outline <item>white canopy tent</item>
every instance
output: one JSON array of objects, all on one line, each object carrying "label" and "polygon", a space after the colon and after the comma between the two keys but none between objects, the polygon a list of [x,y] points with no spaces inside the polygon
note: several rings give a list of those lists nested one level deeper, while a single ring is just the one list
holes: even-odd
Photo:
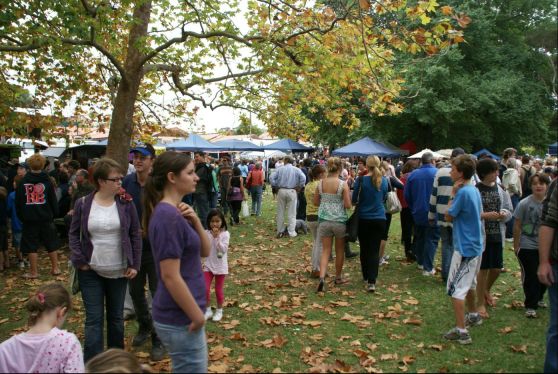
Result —
[{"label": "white canopy tent", "polygon": [[408,157],[410,159],[417,159],[421,158],[424,153],[429,152],[433,154],[433,158],[436,159],[441,159],[446,157],[443,155],[426,148],[419,152],[415,154]]}]

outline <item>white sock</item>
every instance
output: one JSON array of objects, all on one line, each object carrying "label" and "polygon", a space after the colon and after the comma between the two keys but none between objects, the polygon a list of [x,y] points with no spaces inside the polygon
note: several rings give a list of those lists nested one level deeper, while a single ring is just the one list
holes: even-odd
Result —
[{"label": "white sock", "polygon": [[459,332],[462,333],[466,333],[469,331],[465,328],[466,329],[462,329],[458,327],[456,327]]}]

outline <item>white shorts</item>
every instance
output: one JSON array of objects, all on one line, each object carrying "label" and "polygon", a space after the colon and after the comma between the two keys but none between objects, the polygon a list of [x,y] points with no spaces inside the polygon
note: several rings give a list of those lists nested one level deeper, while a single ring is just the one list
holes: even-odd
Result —
[{"label": "white shorts", "polygon": [[476,282],[477,275],[480,269],[481,261],[481,256],[471,257],[463,257],[457,249],[453,254],[451,261],[450,269],[447,282],[447,291],[448,295],[455,299],[464,300],[469,290],[473,290],[476,289]]}]

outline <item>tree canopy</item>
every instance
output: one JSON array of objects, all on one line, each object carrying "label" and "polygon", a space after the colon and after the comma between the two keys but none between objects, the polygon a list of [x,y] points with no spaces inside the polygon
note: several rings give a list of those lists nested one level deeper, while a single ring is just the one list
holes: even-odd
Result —
[{"label": "tree canopy", "polygon": [[[51,108],[56,116],[74,99],[78,113],[85,113],[103,123],[110,119],[108,154],[122,163],[126,162],[128,144],[133,136],[152,133],[154,125],[186,120],[195,114],[199,105],[213,109],[226,106],[253,111],[274,133],[297,136],[313,129],[313,124],[300,114],[302,106],[311,111],[326,108],[327,119],[338,124],[345,116],[349,127],[359,126],[346,97],[358,89],[370,111],[376,113],[398,113],[403,109],[397,101],[402,81],[394,69],[396,52],[434,55],[463,40],[461,28],[469,22],[468,17],[432,0],[405,1],[399,0],[363,0],[340,3],[334,9],[323,4],[298,0],[249,0],[244,11],[238,1],[225,2],[210,0],[201,2],[158,0],[126,0],[110,2],[105,0],[32,0],[28,1],[0,0],[1,13],[0,18],[0,70],[7,82],[34,87],[34,100],[37,105]],[[238,16],[245,12],[245,21]]]}]

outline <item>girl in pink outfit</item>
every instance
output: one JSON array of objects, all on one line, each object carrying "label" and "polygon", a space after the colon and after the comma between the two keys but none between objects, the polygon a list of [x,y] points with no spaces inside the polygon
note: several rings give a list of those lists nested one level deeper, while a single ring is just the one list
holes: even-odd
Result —
[{"label": "girl in pink outfit", "polygon": [[[218,209],[214,209],[209,212],[207,219],[207,227],[209,228],[206,232],[211,244],[211,250],[210,254],[205,260],[203,267],[206,284],[207,307],[205,315],[206,321],[210,318],[216,322],[220,321],[223,316],[224,293],[223,291],[225,278],[228,273],[228,264],[227,255],[230,237],[225,218],[222,212]],[[217,301],[217,308],[214,315],[210,305],[210,298],[211,284],[215,277],[215,290]]]},{"label": "girl in pink outfit", "polygon": [[67,312],[71,309],[71,300],[68,292],[60,283],[51,283],[40,287],[35,295],[30,298],[26,305],[29,315],[28,324],[30,328],[27,332],[15,336],[0,344],[0,372],[13,373],[23,372],[32,373],[84,373],[84,363],[80,342],[74,334],[60,329],[64,323]]}]

